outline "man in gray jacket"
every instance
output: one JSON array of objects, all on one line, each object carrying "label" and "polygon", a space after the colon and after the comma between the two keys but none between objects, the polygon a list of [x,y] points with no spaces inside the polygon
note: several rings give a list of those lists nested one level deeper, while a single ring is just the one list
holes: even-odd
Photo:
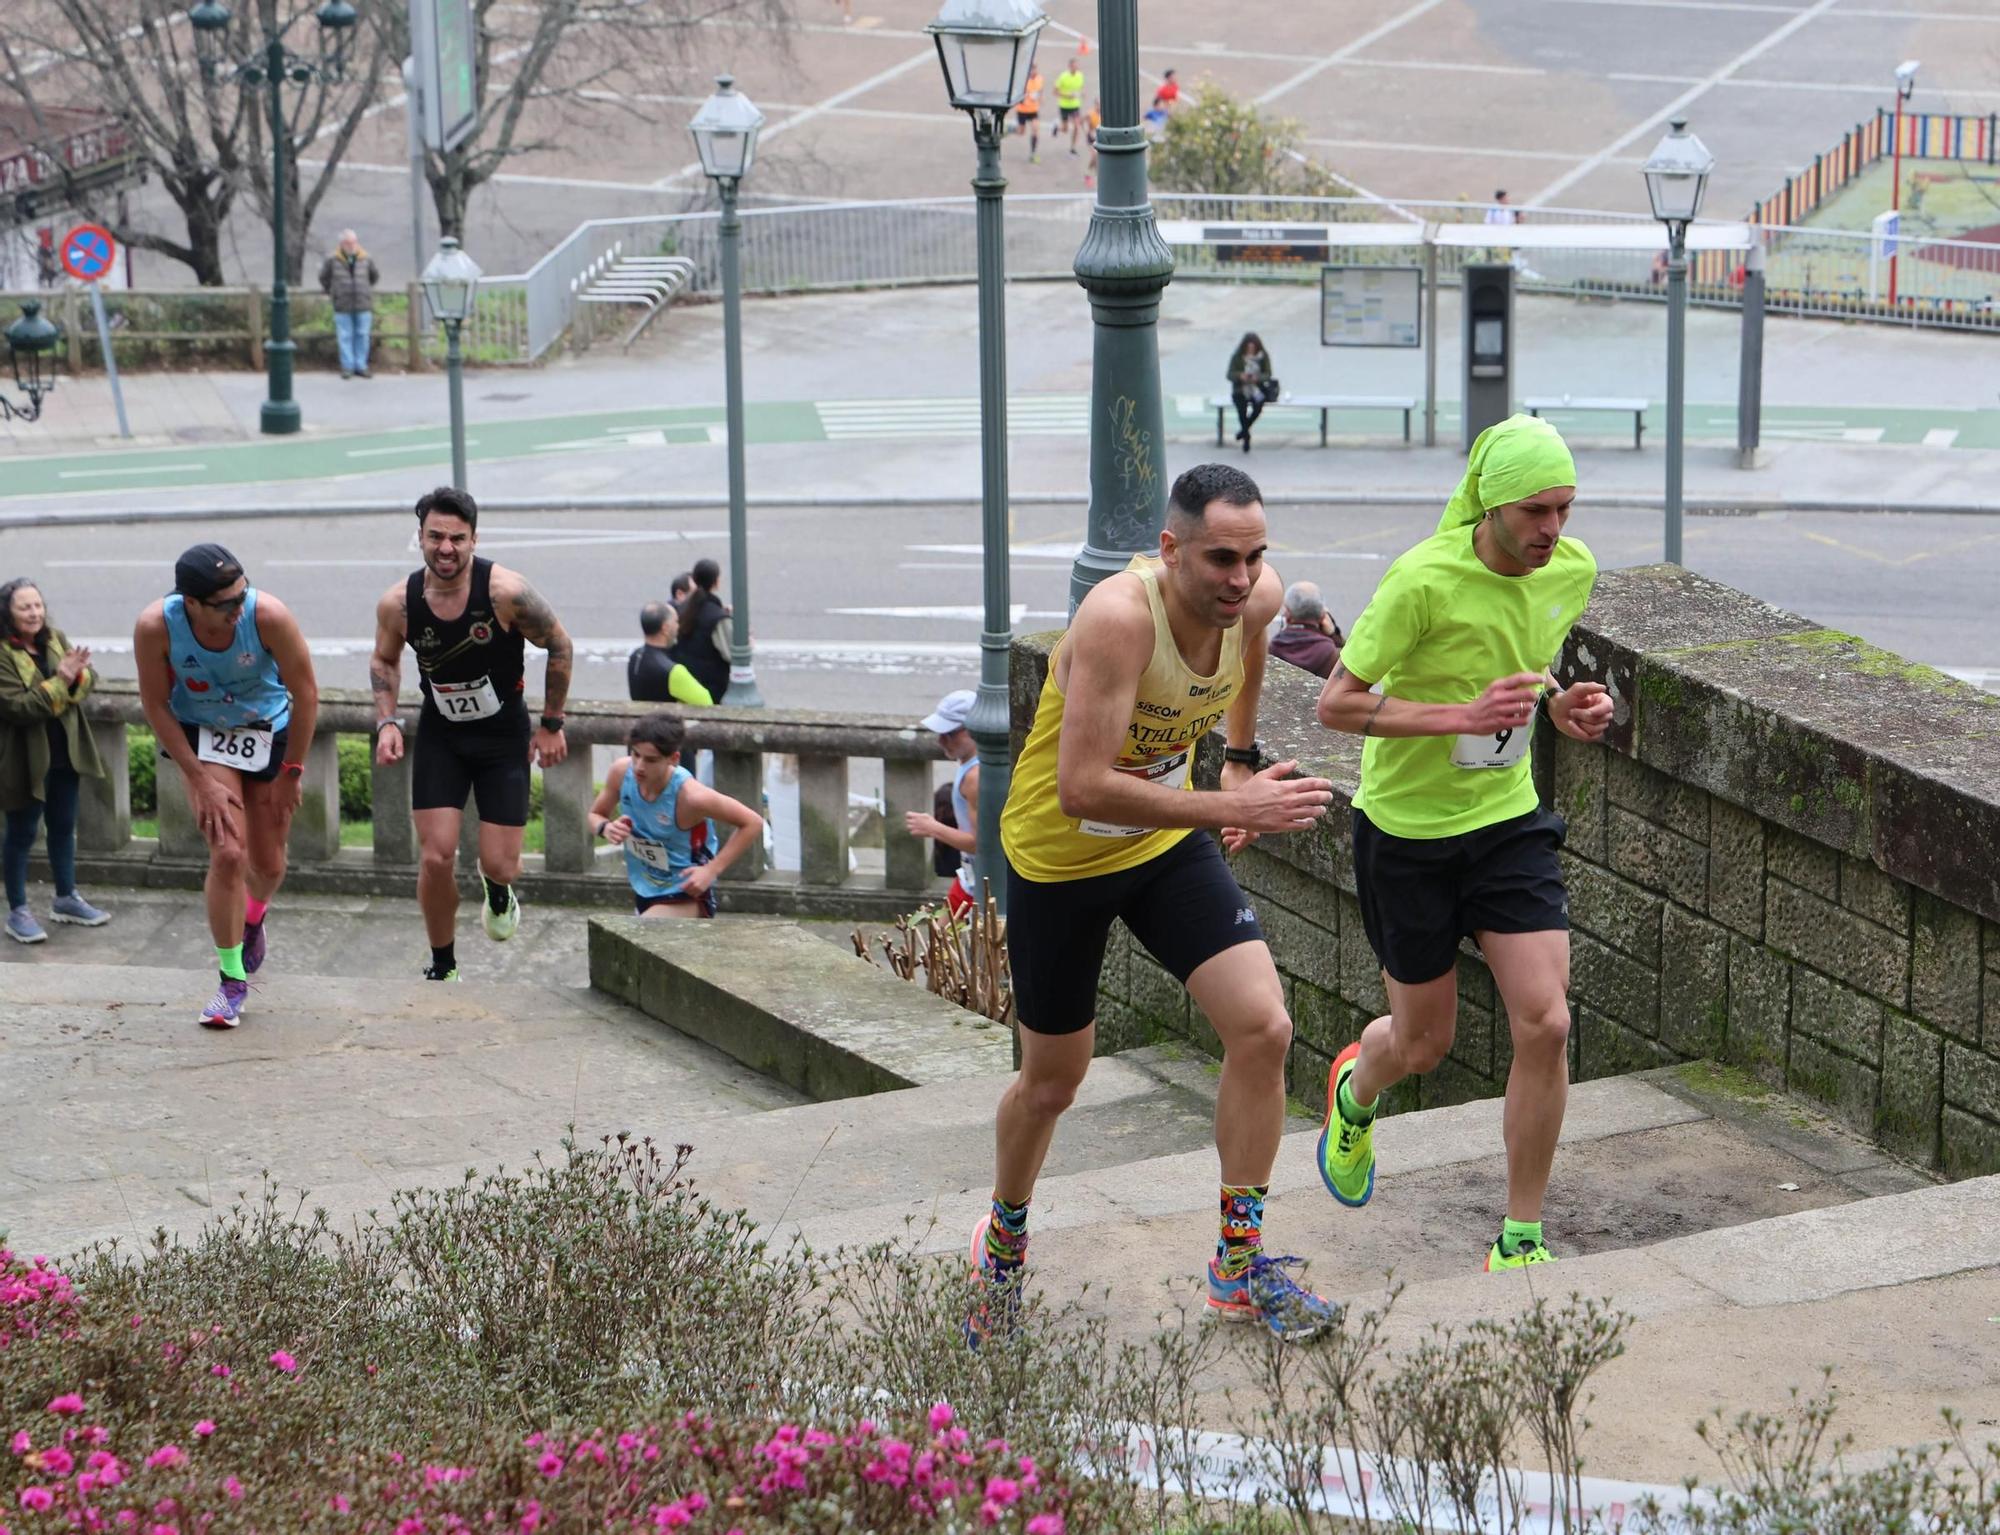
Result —
[{"label": "man in gray jacket", "polygon": [[373,289],[380,277],[374,260],[363,250],[353,229],[341,232],[336,250],[325,258],[319,274],[319,283],[331,298],[343,379],[355,375],[368,379],[373,310]]}]

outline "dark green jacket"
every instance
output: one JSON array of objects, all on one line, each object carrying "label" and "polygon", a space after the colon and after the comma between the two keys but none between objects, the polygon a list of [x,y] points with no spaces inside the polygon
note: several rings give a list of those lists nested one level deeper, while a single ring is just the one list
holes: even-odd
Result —
[{"label": "dark green jacket", "polygon": [[[0,641],[0,811],[20,809],[41,798],[50,760],[47,722],[54,719],[65,733],[72,766],[80,775],[99,778],[105,776],[102,760],[80,706],[97,679],[94,670],[87,668],[73,690],[54,675],[44,676],[35,653],[10,641]],[[51,669],[70,647],[60,630],[48,629],[47,650]]]}]

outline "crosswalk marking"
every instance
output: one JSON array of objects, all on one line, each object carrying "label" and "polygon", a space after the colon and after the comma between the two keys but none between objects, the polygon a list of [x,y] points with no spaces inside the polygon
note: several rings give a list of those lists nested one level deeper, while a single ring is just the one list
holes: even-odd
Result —
[{"label": "crosswalk marking", "polygon": [[[944,398],[940,399],[895,399],[818,402],[815,407],[827,439],[849,440],[978,436],[981,424],[980,401],[976,398]],[[1010,398],[1007,407],[1009,436],[1086,436],[1089,428],[1089,398],[1083,395],[1033,395]]]},{"label": "crosswalk marking", "polygon": [[1958,429],[1948,428],[1935,428],[1926,431],[1922,440],[1923,446],[1935,448],[1951,448],[1959,435]]}]

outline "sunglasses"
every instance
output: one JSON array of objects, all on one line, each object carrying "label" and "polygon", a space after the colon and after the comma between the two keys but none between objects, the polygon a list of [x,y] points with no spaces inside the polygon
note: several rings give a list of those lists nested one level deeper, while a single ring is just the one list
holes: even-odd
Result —
[{"label": "sunglasses", "polygon": [[240,593],[234,597],[220,600],[202,597],[198,597],[190,599],[220,615],[227,616],[240,612],[247,602],[247,593]]}]

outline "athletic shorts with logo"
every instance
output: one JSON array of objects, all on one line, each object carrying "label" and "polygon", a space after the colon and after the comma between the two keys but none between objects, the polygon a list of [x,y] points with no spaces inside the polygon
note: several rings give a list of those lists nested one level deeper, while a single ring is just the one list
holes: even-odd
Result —
[{"label": "athletic shorts with logo", "polygon": [[1569,930],[1567,901],[1559,855],[1567,830],[1561,816],[1539,809],[1462,834],[1431,839],[1400,838],[1379,830],[1359,808],[1354,813],[1354,860],[1364,929],[1379,962],[1396,982],[1415,985],[1438,979],[1455,966],[1460,941],[1479,932],[1520,933]]},{"label": "athletic shorts with logo", "polygon": [[509,709],[491,722],[461,724],[449,722],[426,708],[420,719],[412,754],[412,810],[463,809],[471,797],[481,821],[498,826],[525,826],[529,818],[531,781],[529,745],[533,727],[525,709]]},{"label": "athletic shorts with logo", "polygon": [[1098,983],[1112,921],[1120,918],[1150,954],[1183,984],[1204,962],[1238,944],[1265,941],[1259,922],[1211,834],[1197,830],[1146,862],[1107,874],[1053,882],[1029,880],[1009,865],[1007,925],[1015,1011],[1023,1027],[1041,1035],[1073,1034],[1088,1026],[1096,1015]]}]

